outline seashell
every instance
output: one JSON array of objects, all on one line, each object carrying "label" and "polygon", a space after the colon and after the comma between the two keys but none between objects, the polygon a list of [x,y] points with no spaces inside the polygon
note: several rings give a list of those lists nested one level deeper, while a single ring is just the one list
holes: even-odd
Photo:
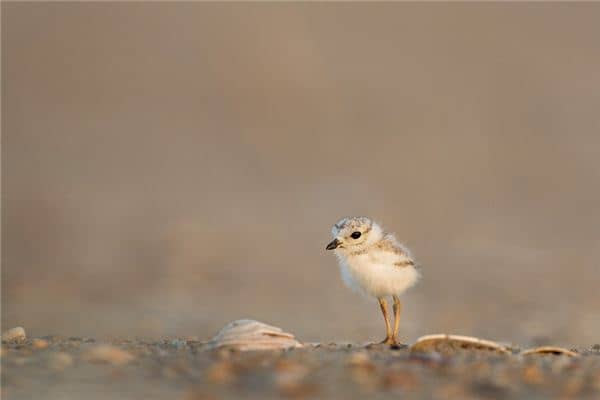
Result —
[{"label": "seashell", "polygon": [[246,319],[232,321],[224,327],[216,336],[207,343],[207,348],[212,349],[225,347],[243,351],[254,350],[267,350],[284,349],[302,347],[303,345],[295,339],[294,335],[285,332],[280,328],[268,325],[258,321]]},{"label": "seashell", "polygon": [[553,346],[542,346],[525,350],[520,354],[524,356],[535,355],[565,355],[571,357],[576,357],[580,355],[573,351],[564,348]]},{"label": "seashell", "polygon": [[19,326],[19,327],[12,328],[2,333],[2,341],[9,342],[17,342],[22,341],[26,339],[26,334],[24,328]]},{"label": "seashell", "polygon": [[451,353],[462,349],[494,351],[502,354],[506,354],[510,353],[509,349],[503,345],[493,341],[466,336],[446,334],[433,334],[420,337],[410,348],[411,351],[422,352],[426,352],[435,351],[443,353]]}]

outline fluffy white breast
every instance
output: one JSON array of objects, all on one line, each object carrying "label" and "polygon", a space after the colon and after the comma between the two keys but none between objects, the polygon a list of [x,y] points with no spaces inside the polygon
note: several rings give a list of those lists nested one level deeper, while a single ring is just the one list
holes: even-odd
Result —
[{"label": "fluffy white breast", "polygon": [[388,252],[378,252],[370,254],[350,255],[347,256],[339,255],[340,268],[343,281],[352,289],[368,296],[380,297],[394,295],[399,295],[417,282],[419,278],[419,274],[417,270],[414,266],[398,266],[393,264],[405,260],[405,256],[400,255]]}]

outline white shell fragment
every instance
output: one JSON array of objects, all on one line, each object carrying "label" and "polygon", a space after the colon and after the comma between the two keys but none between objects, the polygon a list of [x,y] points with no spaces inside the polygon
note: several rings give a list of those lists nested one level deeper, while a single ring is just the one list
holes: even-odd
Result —
[{"label": "white shell fragment", "polygon": [[411,351],[426,352],[435,351],[445,353],[451,353],[461,349],[474,350],[484,350],[493,351],[504,354],[510,353],[509,349],[505,346],[493,341],[466,336],[447,334],[434,334],[421,337],[410,347]]},{"label": "white shell fragment", "polygon": [[234,321],[226,325],[213,339],[208,342],[208,348],[214,349],[224,347],[231,348],[243,351],[252,350],[265,350],[284,349],[302,347],[302,344],[297,341],[292,334],[283,332],[281,328],[268,325],[258,321],[246,319]]},{"label": "white shell fragment", "polygon": [[538,347],[525,350],[520,354],[524,356],[535,355],[565,355],[571,357],[576,357],[580,355],[573,351],[564,348],[553,346],[541,346],[543,347]]},{"label": "white shell fragment", "polygon": [[26,339],[26,334],[24,328],[19,326],[19,327],[12,328],[2,333],[2,341],[10,342],[13,341],[21,341]]}]

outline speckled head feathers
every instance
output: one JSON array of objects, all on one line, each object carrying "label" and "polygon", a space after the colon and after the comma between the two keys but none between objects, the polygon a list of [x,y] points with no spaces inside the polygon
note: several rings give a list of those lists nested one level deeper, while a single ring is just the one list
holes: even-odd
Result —
[{"label": "speckled head feathers", "polygon": [[345,230],[355,230],[364,233],[372,228],[374,222],[370,218],[363,216],[359,216],[355,217],[345,217],[341,219],[333,225],[332,230],[332,235],[335,237],[339,235],[339,233]]},{"label": "speckled head feathers", "polygon": [[370,218],[363,216],[357,216],[355,217],[346,217],[341,219],[333,225],[332,230],[333,241],[327,245],[327,249],[342,249],[355,250],[373,243],[381,239],[382,235],[382,228]]}]

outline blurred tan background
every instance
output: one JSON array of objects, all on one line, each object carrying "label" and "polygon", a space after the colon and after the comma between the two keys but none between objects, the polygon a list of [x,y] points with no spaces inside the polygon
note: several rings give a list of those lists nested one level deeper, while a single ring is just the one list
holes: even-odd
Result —
[{"label": "blurred tan background", "polygon": [[51,334],[110,337],[210,336],[228,321],[246,316],[278,325],[309,341],[363,341],[381,338],[383,327],[378,306],[343,288],[334,256],[324,251],[331,225],[343,215],[362,214],[374,216],[412,248],[424,268],[424,280],[406,295],[401,333],[408,342],[426,333],[447,332],[477,335],[522,344],[548,342],[582,347],[600,340],[600,16],[600,4],[217,4],[165,3],[81,4],[2,3],[2,327],[23,325],[32,336]]}]

